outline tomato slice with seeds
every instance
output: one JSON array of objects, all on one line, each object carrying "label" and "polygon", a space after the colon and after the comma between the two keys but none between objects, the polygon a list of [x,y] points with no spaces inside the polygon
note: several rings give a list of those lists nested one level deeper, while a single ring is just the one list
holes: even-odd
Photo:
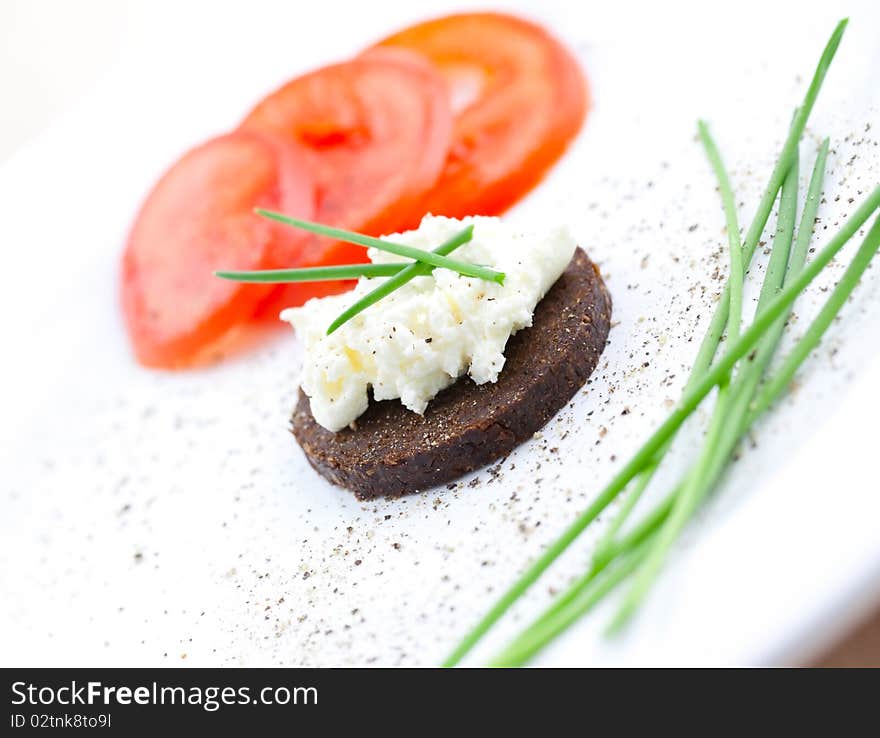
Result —
[{"label": "tomato slice with seeds", "polygon": [[562,44],[537,25],[509,15],[490,13],[451,15],[413,26],[380,41],[379,48],[405,48],[422,54],[437,66],[448,82],[455,117],[452,142],[443,173],[423,204],[432,213],[458,217],[472,214],[499,215],[529,191],[562,154],[583,123],[588,105],[587,83],[579,65]]},{"label": "tomato slice with seeds", "polygon": [[[451,135],[452,119],[445,83],[433,66],[418,55],[404,50],[390,49],[367,53],[349,62],[331,65],[292,80],[260,102],[242,122],[242,129],[275,133],[296,142],[305,152],[316,183],[316,221],[372,235],[380,235],[417,226],[425,194],[433,187],[444,165]],[[289,267],[366,261],[364,248],[312,236],[304,240],[299,258],[277,266]],[[310,296],[348,287],[343,283],[334,285],[297,285],[281,288],[260,311],[276,317],[278,308],[300,304]]]},{"label": "tomato slice with seeds", "polygon": [[301,252],[301,234],[253,214],[253,208],[257,206],[314,217],[314,185],[303,154],[290,142],[251,132],[237,132],[214,139],[186,153],[162,176],[143,204],[132,226],[122,261],[122,303],[128,330],[138,360],[144,365],[169,368],[190,362],[237,324],[247,320],[272,287],[235,283],[216,278],[212,273],[219,269],[259,269],[272,267],[272,258],[294,258]]}]

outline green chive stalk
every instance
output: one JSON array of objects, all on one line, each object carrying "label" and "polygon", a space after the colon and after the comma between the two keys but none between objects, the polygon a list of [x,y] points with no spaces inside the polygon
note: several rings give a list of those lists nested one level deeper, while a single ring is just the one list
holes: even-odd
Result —
[{"label": "green chive stalk", "polygon": [[214,273],[217,277],[228,280],[246,283],[263,283],[278,284],[302,282],[313,282],[357,279],[362,278],[393,277],[406,268],[407,264],[368,264],[367,263],[321,267],[310,267],[287,269],[282,269],[247,271],[218,271]]},{"label": "green chive stalk", "polygon": [[493,269],[452,259],[443,255],[409,246],[337,228],[295,218],[256,207],[255,212],[259,215],[309,232],[366,247],[370,247],[437,267],[449,269],[463,275],[503,284],[505,275]]}]

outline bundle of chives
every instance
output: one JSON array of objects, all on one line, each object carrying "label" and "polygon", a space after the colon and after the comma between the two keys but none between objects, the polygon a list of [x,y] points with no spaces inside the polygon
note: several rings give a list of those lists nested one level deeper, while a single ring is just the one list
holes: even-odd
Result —
[{"label": "bundle of chives", "polygon": [[[880,218],[874,223],[847,272],[812,325],[774,376],[755,390],[780,340],[787,315],[795,299],[880,206],[880,187],[876,188],[808,267],[804,267],[827,156],[827,141],[820,147],[794,251],[789,255],[796,208],[797,148],[808,117],[848,21],[839,22],[824,51],[802,105],[797,109],[788,137],[740,250],[732,195],[719,153],[705,124],[700,123],[700,136],[718,180],[727,221],[732,275],[704,339],[679,405],[596,499],[544,553],[520,577],[461,642],[445,662],[446,667],[456,665],[506,611],[630,482],[637,480],[631,494],[598,547],[588,570],[491,663],[495,665],[520,665],[630,576],[635,581],[612,624],[612,629],[623,624],[641,601],[660,569],[669,548],[698,505],[719,478],[737,442],[755,420],[784,392],[793,374],[817,343],[856,284],[880,245]],[[658,466],[678,428],[715,385],[721,387],[706,442],[697,462],[675,489],[628,534],[618,541],[616,536]],[[743,274],[749,264],[780,188],[783,192],[773,254],[752,326],[737,338]],[[730,341],[728,350],[711,365],[726,325]],[[739,361],[753,351],[752,361]]]},{"label": "bundle of chives", "polygon": [[[670,513],[683,487],[679,486],[658,505],[626,536],[612,545],[606,557],[593,563],[588,572],[557,599],[542,615],[526,628],[500,653],[490,663],[494,666],[516,666],[524,664],[548,643],[595,606],[606,595],[629,576],[637,574],[640,566],[644,565],[651,543],[657,544],[656,534],[670,520]],[[775,374],[768,379],[750,406],[750,413],[737,428],[733,417],[728,427],[738,429],[722,442],[709,449],[715,452],[703,480],[703,492],[707,491],[718,478],[737,441],[771,404],[784,393],[794,373],[827,329],[836,314],[849,296],[880,247],[880,216],[875,221],[850,265],[817,317]],[[631,613],[626,602],[610,625],[611,631],[620,626]],[[880,187],[873,194],[874,209],[880,208]],[[779,312],[777,319],[784,318],[784,312]]]}]

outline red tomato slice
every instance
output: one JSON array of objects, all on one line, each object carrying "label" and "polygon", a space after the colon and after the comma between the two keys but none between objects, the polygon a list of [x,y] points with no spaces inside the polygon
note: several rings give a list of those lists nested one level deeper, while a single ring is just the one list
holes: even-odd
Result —
[{"label": "red tomato slice", "polygon": [[[305,282],[280,285],[271,290],[255,309],[252,320],[277,324],[280,312],[289,307],[300,306],[310,299],[337,294],[350,290],[357,284],[356,280],[337,281]],[[347,259],[344,263],[358,263],[367,260],[365,251]],[[343,263],[339,261],[333,263]]]},{"label": "red tomato slice", "polygon": [[300,254],[302,237],[293,230],[254,215],[255,205],[313,218],[314,186],[305,160],[293,144],[251,132],[238,132],[214,139],[188,152],[163,175],[143,204],[131,230],[122,263],[122,303],[129,333],[138,360],[146,366],[170,367],[190,362],[234,325],[248,319],[272,287],[227,282],[212,275],[216,269],[258,269],[272,266],[272,258],[295,258]]},{"label": "red tomato slice", "polygon": [[572,55],[541,27],[513,16],[490,13],[453,15],[416,25],[381,41],[380,47],[403,47],[423,54],[441,70],[450,87],[455,117],[452,145],[443,173],[424,203],[425,209],[436,214],[460,217],[470,214],[498,215],[527,193],[562,154],[583,123],[588,105],[587,82]]},{"label": "red tomato slice", "polygon": [[[402,50],[384,50],[363,55],[352,61],[328,66],[290,81],[260,102],[241,124],[244,130],[268,131],[294,140],[305,150],[316,184],[316,221],[376,236],[416,226],[422,214],[421,205],[425,194],[434,185],[444,164],[451,136],[452,119],[445,83],[433,66],[419,56]],[[277,265],[290,267],[366,261],[364,248],[310,236],[298,261]],[[276,315],[279,307],[301,304],[307,297],[348,285],[295,285],[282,290],[260,312]]]}]

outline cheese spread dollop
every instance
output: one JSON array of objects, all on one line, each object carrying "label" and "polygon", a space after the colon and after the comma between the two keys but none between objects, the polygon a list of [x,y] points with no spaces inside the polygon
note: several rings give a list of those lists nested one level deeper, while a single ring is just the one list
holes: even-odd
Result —
[{"label": "cheese spread dollop", "polygon": [[[409,409],[421,415],[432,397],[466,373],[478,384],[496,381],[505,363],[504,348],[511,334],[531,325],[534,308],[570,262],[577,245],[565,227],[534,233],[522,232],[494,217],[451,218],[427,215],[416,230],[384,237],[388,240],[431,251],[470,224],[474,226],[472,240],[452,252],[449,257],[493,268],[506,274],[503,285],[437,267],[429,276],[416,277],[327,336],[327,326],[345,309],[379,285],[384,278],[362,278],[351,292],[307,301],[302,307],[285,309],[280,318],[291,323],[306,348],[300,386],[310,399],[312,413],[318,424],[334,432],[346,427],[367,409],[369,388],[376,400],[398,399]],[[412,262],[371,248],[367,254],[374,263]]]}]

